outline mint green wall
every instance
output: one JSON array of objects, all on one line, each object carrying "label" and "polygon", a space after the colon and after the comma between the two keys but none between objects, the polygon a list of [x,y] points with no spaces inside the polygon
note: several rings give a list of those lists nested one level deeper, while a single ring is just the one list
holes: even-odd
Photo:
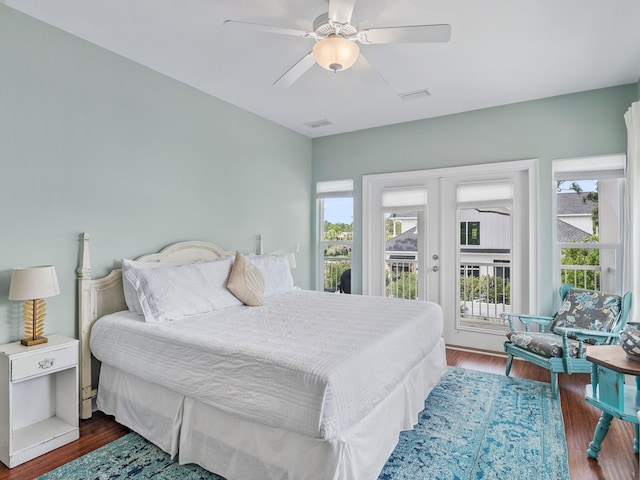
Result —
[{"label": "mint green wall", "polygon": [[[626,130],[623,114],[638,95],[638,89],[636,84],[544,99],[333,136],[313,139],[313,181],[347,178],[355,178],[355,195],[353,264],[356,271],[361,270],[362,250],[358,240],[361,236],[361,223],[362,175],[369,174],[417,170],[535,158],[539,159],[539,207],[540,225],[539,276],[540,306],[550,308],[553,296],[548,287],[553,284],[551,259],[552,249],[552,219],[550,215],[552,193],[551,160],[559,158],[626,152]],[[354,291],[360,291],[362,281],[354,280]]]},{"label": "mint green wall", "polygon": [[[254,250],[256,234],[263,233],[265,250],[301,248],[294,273],[298,285],[311,287],[311,236],[314,232],[313,184],[317,181],[352,177],[356,180],[356,240],[361,234],[361,179],[364,174],[422,169],[531,158],[540,158],[540,285],[550,285],[553,271],[545,261],[551,254],[551,159],[618,152],[626,149],[626,132],[622,116],[632,101],[640,99],[640,84],[569,95],[311,140],[18,13],[0,4],[0,281],[0,343],[21,337],[21,304],[7,300],[11,267],[53,263],[57,268],[63,294],[48,300],[47,332],[75,336],[75,279],[80,231],[91,233],[94,276],[103,275],[123,257],[133,257],[183,239],[210,240],[228,249]],[[354,269],[361,268],[361,247],[355,241]],[[541,288],[541,305],[550,304],[552,297]]]},{"label": "mint green wall", "polygon": [[54,263],[63,293],[47,300],[46,332],[76,336],[75,281],[80,231],[91,234],[91,254],[95,277],[103,275],[121,259],[155,251],[172,242],[189,239],[212,241],[227,249],[255,250],[257,233],[263,233],[265,251],[301,247],[294,276],[298,285],[309,287],[311,168],[311,140],[18,13],[0,3],[0,344],[22,337],[21,302],[7,301],[11,267]]}]

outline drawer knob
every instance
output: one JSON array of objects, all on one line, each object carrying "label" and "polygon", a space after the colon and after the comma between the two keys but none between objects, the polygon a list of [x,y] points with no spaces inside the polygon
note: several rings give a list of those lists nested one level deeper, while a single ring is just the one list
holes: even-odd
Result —
[{"label": "drawer knob", "polygon": [[55,361],[55,358],[46,358],[39,362],[38,361],[39,368],[42,369],[46,369],[50,368],[54,365]]}]

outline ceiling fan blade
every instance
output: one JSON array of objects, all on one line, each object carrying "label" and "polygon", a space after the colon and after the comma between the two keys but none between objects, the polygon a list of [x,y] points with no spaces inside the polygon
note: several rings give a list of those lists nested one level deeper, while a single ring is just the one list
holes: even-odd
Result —
[{"label": "ceiling fan blade", "polygon": [[226,20],[222,23],[224,27],[233,28],[242,31],[256,31],[277,34],[308,38],[315,38],[316,36],[315,32],[309,32],[301,30],[281,27],[244,22],[232,20]]},{"label": "ceiling fan blade", "polygon": [[273,86],[279,86],[286,87],[290,86],[304,74],[309,69],[316,63],[312,53],[311,51],[295,64],[274,82]]},{"label": "ceiling fan blade", "polygon": [[389,84],[385,78],[380,73],[368,60],[361,52],[358,59],[352,68],[357,72],[359,76],[362,76],[366,84],[370,86],[389,86]]},{"label": "ceiling fan blade", "polygon": [[336,23],[343,24],[349,23],[351,20],[356,0],[329,0],[329,10],[328,15],[329,19]]},{"label": "ceiling fan blade", "polygon": [[451,26],[447,24],[436,24],[434,25],[423,25],[396,27],[389,27],[366,29],[358,32],[358,41],[364,44],[412,43],[448,42],[451,36]]}]

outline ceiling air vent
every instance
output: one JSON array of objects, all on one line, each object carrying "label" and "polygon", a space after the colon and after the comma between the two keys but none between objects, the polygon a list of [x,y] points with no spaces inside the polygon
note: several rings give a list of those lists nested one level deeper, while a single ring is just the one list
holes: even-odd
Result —
[{"label": "ceiling air vent", "polygon": [[397,95],[404,101],[416,100],[421,98],[425,98],[430,96],[430,92],[426,89],[422,89],[424,90],[418,90],[416,91],[401,93]]},{"label": "ceiling air vent", "polygon": [[327,126],[332,125],[332,122],[326,119],[320,119],[322,120],[318,120],[310,122],[305,123],[306,126],[312,128],[324,127]]}]

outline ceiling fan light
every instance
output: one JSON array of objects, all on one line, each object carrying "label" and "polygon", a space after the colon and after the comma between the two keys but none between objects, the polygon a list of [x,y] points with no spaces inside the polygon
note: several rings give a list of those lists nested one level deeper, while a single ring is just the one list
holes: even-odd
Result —
[{"label": "ceiling fan light", "polygon": [[335,72],[348,69],[355,63],[359,55],[359,48],[356,43],[341,36],[337,35],[332,35],[317,42],[313,48],[313,56],[317,63],[322,67],[328,70]]}]

